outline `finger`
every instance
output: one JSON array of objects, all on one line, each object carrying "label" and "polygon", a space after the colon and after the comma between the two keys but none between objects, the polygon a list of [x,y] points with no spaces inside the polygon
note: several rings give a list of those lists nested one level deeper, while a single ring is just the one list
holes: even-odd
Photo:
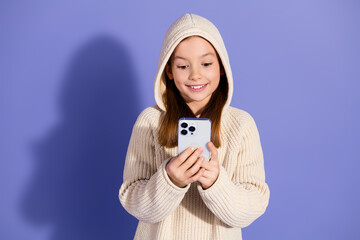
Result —
[{"label": "finger", "polygon": [[202,155],[195,163],[192,167],[191,167],[185,172],[186,176],[190,177],[194,175],[198,172],[201,167],[202,162],[204,162],[204,158]]},{"label": "finger", "polygon": [[194,152],[195,148],[191,146],[190,146],[181,153],[178,156],[175,160],[174,165],[175,163],[176,167],[178,167],[186,161],[190,155]]},{"label": "finger", "polygon": [[203,163],[202,161],[201,167],[208,171],[212,171],[214,167],[210,162],[204,161]]},{"label": "finger", "polygon": [[210,160],[213,161],[218,161],[218,152],[215,146],[212,142],[209,142],[208,145],[209,149],[211,153],[211,157]]},{"label": "finger", "polygon": [[215,178],[215,176],[214,172],[208,171],[206,169],[202,175],[202,177],[208,180],[211,180]]},{"label": "finger", "polygon": [[190,178],[189,179],[189,183],[192,183],[198,181],[202,176],[205,170],[206,169],[201,168],[197,173]]},{"label": "finger", "polygon": [[203,175],[199,177],[198,180],[201,184],[202,186],[206,186],[210,185],[210,181],[211,182],[207,177],[206,179]]},{"label": "finger", "polygon": [[192,166],[197,160],[200,156],[203,151],[203,149],[201,148],[197,148],[188,158],[187,160],[182,163],[180,167],[184,169],[184,171],[185,171],[190,168],[192,167]]}]

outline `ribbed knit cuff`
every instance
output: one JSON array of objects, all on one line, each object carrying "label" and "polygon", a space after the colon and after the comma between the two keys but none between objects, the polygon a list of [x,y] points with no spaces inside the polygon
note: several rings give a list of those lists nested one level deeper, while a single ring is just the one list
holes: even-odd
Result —
[{"label": "ribbed knit cuff", "polygon": [[234,203],[233,194],[236,193],[234,185],[228,175],[225,169],[220,165],[220,170],[218,178],[210,188],[204,190],[199,183],[198,190],[201,197],[203,201],[210,211],[214,213],[220,220],[232,227],[236,226],[236,222],[234,220],[233,216],[237,214],[233,211],[235,210],[233,205]]},{"label": "ribbed knit cuff", "polygon": [[263,214],[267,205],[267,201],[268,197],[264,196],[261,196],[258,189],[254,187],[252,190],[248,190],[243,187],[236,186],[231,180],[228,174],[224,168],[220,165],[220,172],[217,181],[209,188],[205,190],[199,184],[198,189],[199,193],[203,201],[210,211],[214,213],[220,220],[229,226],[242,228],[247,226],[262,214]]},{"label": "ribbed knit cuff", "polygon": [[217,179],[210,188],[206,189],[203,189],[200,183],[198,186],[198,189],[201,197],[202,197],[204,201],[209,200],[211,201],[211,195],[215,194],[217,195],[224,190],[222,189],[225,188],[229,188],[229,184],[232,185],[232,183],[228,176],[228,175],[225,169],[220,165],[219,167],[220,167],[219,175]]},{"label": "ribbed knit cuff", "polygon": [[166,164],[171,159],[166,159],[159,167],[149,180],[139,180],[129,186],[124,190],[120,189],[119,193],[119,197],[122,204],[127,211],[141,221],[149,223],[156,223],[161,221],[172,213],[179,205],[190,186],[190,184],[184,188],[177,187],[169,178],[166,172]]},{"label": "ribbed knit cuff", "polygon": [[169,177],[166,170],[166,165],[171,159],[171,157],[164,161],[160,167],[163,174],[163,176],[167,183],[175,190],[183,193],[187,192],[190,187],[191,184],[188,184],[186,187],[182,188],[179,187],[174,184]]}]

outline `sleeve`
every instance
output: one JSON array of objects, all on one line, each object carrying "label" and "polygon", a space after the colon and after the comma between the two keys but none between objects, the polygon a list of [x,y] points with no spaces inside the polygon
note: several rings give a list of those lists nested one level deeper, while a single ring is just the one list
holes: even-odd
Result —
[{"label": "sleeve", "polygon": [[217,180],[211,187],[205,190],[199,184],[198,189],[205,204],[221,221],[230,226],[243,228],[249,225],[265,212],[270,198],[270,191],[265,181],[265,175],[263,155],[258,131],[254,120],[248,113],[248,123],[241,138],[239,139],[241,147],[237,155],[235,173],[230,177],[224,167],[220,165],[220,172]]},{"label": "sleeve", "polygon": [[164,160],[156,170],[155,167],[155,152],[154,137],[151,129],[151,124],[149,120],[152,116],[143,111],[139,116],[134,125],[127,152],[124,169],[123,182],[119,190],[119,200],[126,211],[141,221],[149,223],[155,223],[160,221],[172,213],[180,203],[190,186],[190,184],[184,188],[177,187],[169,178],[165,169],[166,164],[170,158]]}]

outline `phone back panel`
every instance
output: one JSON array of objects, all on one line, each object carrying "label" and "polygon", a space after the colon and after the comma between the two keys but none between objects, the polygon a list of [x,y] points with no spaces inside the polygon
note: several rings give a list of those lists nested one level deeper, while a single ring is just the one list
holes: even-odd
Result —
[{"label": "phone back panel", "polygon": [[193,146],[195,149],[199,147],[203,148],[204,152],[200,155],[205,157],[205,161],[209,161],[210,157],[210,151],[207,145],[211,138],[211,123],[210,119],[204,118],[180,118],[178,124],[178,154],[182,153],[186,149],[190,146]]}]

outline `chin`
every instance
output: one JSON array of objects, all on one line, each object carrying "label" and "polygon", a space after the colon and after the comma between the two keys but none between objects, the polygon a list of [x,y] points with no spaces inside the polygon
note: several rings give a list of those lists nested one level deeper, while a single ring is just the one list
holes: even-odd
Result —
[{"label": "chin", "polygon": [[204,101],[209,97],[207,96],[203,97],[199,97],[191,98],[189,97],[186,99],[190,100],[187,102],[199,102],[199,103]]}]

